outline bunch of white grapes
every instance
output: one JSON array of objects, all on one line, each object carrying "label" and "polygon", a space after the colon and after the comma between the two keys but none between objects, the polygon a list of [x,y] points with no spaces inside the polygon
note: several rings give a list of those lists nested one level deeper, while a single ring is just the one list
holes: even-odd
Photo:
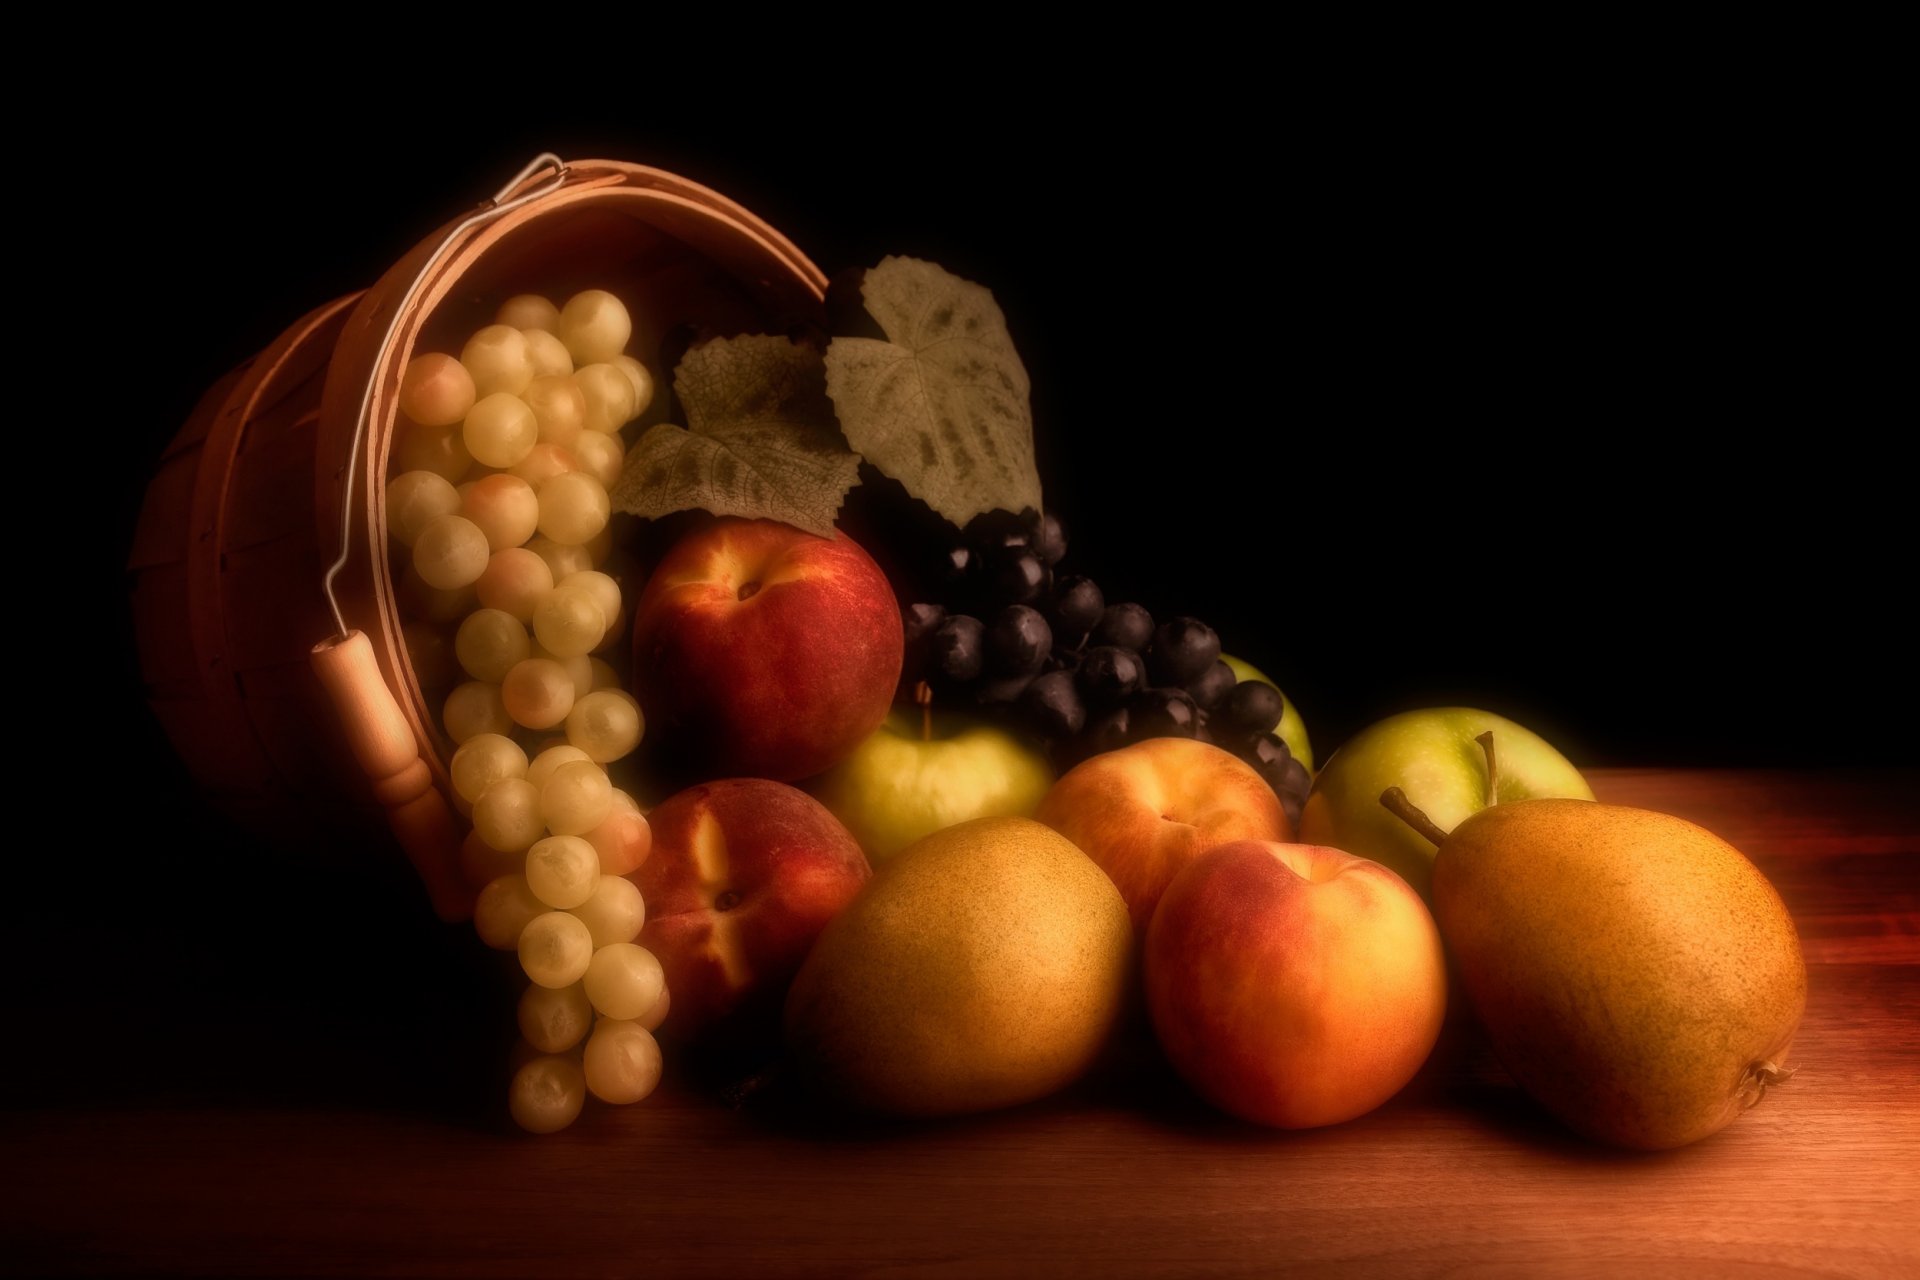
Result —
[{"label": "bunch of white grapes", "polygon": [[653,1034],[670,1006],[661,967],[655,955],[634,943],[645,921],[645,903],[629,876],[650,849],[650,831],[634,799],[612,786],[603,767],[574,745],[551,745],[530,760],[519,745],[503,735],[481,734],[460,745],[450,764],[456,794],[471,804],[474,826],[462,854],[463,872],[480,887],[473,921],[482,941],[495,948],[515,950],[530,985],[519,1002],[519,1026],[526,1044],[539,1055],[521,1065],[510,1086],[509,1103],[515,1121],[533,1132],[553,1132],[577,1118],[587,1092],[608,1103],[635,1103],[650,1094],[659,1080],[663,1061]]},{"label": "bunch of white grapes", "polygon": [[668,1006],[659,961],[634,942],[645,919],[641,894],[627,877],[649,850],[647,823],[631,796],[613,787],[604,766],[635,751],[645,731],[640,709],[603,653],[615,652],[628,616],[620,585],[604,568],[612,551],[609,494],[625,459],[621,429],[649,408],[655,385],[648,368],[624,352],[633,328],[625,304],[606,290],[587,290],[558,306],[535,294],[514,297],[454,355],[416,356],[402,374],[385,518],[401,570],[408,647],[423,689],[456,682],[442,702],[442,726],[458,747],[450,766],[459,808],[473,818],[462,867],[478,894],[475,927],[489,946],[517,950],[530,985],[519,1005],[520,1030],[536,1054],[515,1073],[508,1100],[516,1122],[535,1132],[553,1132],[578,1117],[587,1090],[606,1102],[633,1103],[650,1093],[660,1076],[661,1054],[653,1036]]}]

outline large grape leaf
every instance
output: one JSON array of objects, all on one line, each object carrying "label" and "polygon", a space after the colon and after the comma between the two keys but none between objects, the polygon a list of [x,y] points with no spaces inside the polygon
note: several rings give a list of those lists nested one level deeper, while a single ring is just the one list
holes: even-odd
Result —
[{"label": "large grape leaf", "polygon": [[697,508],[719,514],[779,520],[820,536],[834,537],[834,519],[858,474],[859,456],[849,451],[837,428],[820,353],[778,336],[754,335],[710,341],[686,353],[675,371],[675,392],[687,415],[687,427],[664,423],[651,427],[634,446],[610,495],[615,508],[648,518]]},{"label": "large grape leaf", "polygon": [[1040,483],[1035,465],[1028,375],[1011,342],[1002,313],[987,288],[955,277],[932,263],[894,255],[866,273],[862,286],[864,306],[889,339],[834,338],[826,355],[827,387],[847,441],[863,456],[957,526],[986,510],[1041,509]]}]

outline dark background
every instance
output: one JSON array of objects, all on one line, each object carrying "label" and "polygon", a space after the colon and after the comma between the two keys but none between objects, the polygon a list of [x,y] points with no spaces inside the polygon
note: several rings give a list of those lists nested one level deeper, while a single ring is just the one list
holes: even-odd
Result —
[{"label": "dark background", "polygon": [[[889,125],[807,103],[765,102],[735,117],[634,108],[594,126],[460,128],[398,140],[390,130],[275,119],[276,133],[186,177],[158,146],[115,159],[116,183],[183,190],[163,252],[130,251],[115,263],[126,294],[153,307],[115,364],[140,393],[121,404],[102,580],[110,581],[153,459],[205,387],[317,302],[369,284],[421,237],[492,190],[536,151],[633,159],[704,181],[763,215],[829,271],[901,252],[930,258],[994,290],[1031,374],[1042,479],[1073,540],[1069,565],[1156,612],[1201,615],[1298,702],[1322,757],[1360,725],[1401,708],[1464,702],[1516,716],[1584,764],[1838,765],[1918,760],[1907,607],[1914,579],[1910,474],[1882,441],[1912,422],[1877,402],[1892,335],[1860,318],[1858,293],[1874,289],[1864,227],[1877,211],[1870,183],[1818,128],[1789,120],[1510,114],[1225,123],[1213,106],[1125,105]],[[160,111],[154,138],[217,140],[236,126],[228,105]],[[142,722],[130,689],[108,711]]]},{"label": "dark background", "polygon": [[[1321,757],[1374,717],[1426,704],[1478,704],[1534,726],[1581,765],[1898,766],[1915,763],[1910,474],[1882,441],[1911,431],[1910,391],[1896,414],[1880,396],[1897,348],[1864,303],[1884,290],[1878,178],[1800,116],[1500,110],[1455,112],[1415,100],[1376,120],[1353,100],[1177,100],[1159,82],[989,117],[963,101],[947,116],[790,96],[752,100],[637,84],[629,106],[554,126],[526,107],[447,114],[413,133],[393,127],[394,80],[330,86],[324,114],[300,117],[279,97],[223,92],[203,110],[156,94],[120,134],[71,145],[87,198],[49,204],[48,257],[92,268],[52,291],[56,341],[83,370],[54,411],[73,426],[41,475],[104,475],[104,515],[89,523],[65,616],[82,632],[86,704],[48,706],[49,759],[108,759],[89,892],[77,894],[68,863],[34,858],[26,875],[58,881],[29,919],[26,1007],[45,1051],[14,1060],[52,1096],[126,1092],[497,1110],[509,1014],[468,929],[422,930],[423,905],[397,858],[300,861],[233,834],[206,810],[140,701],[124,603],[126,547],[146,477],[202,390],[318,302],[368,285],[412,245],[543,150],[648,162],[715,186],[772,222],[829,271],[899,252],[927,257],[994,290],[1031,374],[1042,478],[1073,539],[1069,564],[1158,612],[1200,614],[1295,698]],[[388,109],[373,126],[339,124],[349,97]]]}]

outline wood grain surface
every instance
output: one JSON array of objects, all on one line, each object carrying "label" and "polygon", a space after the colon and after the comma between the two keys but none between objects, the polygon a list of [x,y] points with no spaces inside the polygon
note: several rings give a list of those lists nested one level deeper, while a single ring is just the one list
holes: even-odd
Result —
[{"label": "wood grain surface", "polygon": [[592,1108],[572,1130],[538,1140],[516,1134],[486,1105],[419,1106],[414,1092],[383,1104],[380,1078],[306,1079],[304,1098],[225,1092],[215,1079],[183,1102],[88,1093],[6,1113],[2,1271],[124,1273],[922,1277],[1097,1275],[1318,1276],[1920,1276],[1920,777],[1911,772],[1809,774],[1617,770],[1592,774],[1601,799],[1667,810],[1700,822],[1746,851],[1776,883],[1800,928],[1812,985],[1794,1056],[1800,1074],[1719,1135],[1681,1151],[1642,1156],[1599,1149],[1564,1133],[1509,1084],[1465,1021],[1456,1019],[1420,1078],[1389,1105],[1347,1126],[1299,1133],[1265,1132],[1208,1112],[1139,1045],[1069,1093],[1016,1111],[940,1124],[879,1125],[820,1114],[774,1087],[737,1107],[679,1080],[635,1108]]}]

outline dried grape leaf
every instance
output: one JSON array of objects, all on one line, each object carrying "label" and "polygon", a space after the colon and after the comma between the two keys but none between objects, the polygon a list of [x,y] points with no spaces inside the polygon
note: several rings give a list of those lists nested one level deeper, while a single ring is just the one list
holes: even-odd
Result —
[{"label": "dried grape leaf", "polygon": [[987,288],[961,279],[928,262],[893,255],[866,273],[862,286],[865,307],[889,339],[835,338],[826,355],[827,387],[847,441],[868,460],[958,527],[982,511],[1041,509],[1040,484],[1035,464],[1028,376],[1007,332],[1003,315]]},{"label": "dried grape leaf", "polygon": [[775,519],[821,536],[834,537],[834,521],[846,495],[856,481],[860,458],[846,448],[827,395],[824,364],[818,352],[778,336],[754,335],[710,341],[688,352],[676,368],[673,388],[687,416],[687,427],[664,423],[653,426],[636,442],[610,495],[614,508],[647,518],[684,510],[703,509],[716,514]]}]

